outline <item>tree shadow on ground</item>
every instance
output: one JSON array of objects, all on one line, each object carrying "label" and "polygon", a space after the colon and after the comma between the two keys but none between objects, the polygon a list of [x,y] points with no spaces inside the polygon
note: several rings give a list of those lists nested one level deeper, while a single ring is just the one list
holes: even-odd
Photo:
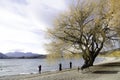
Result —
[{"label": "tree shadow on ground", "polygon": [[113,62],[111,63],[107,63],[99,65],[100,66],[113,67],[120,67],[120,62]]},{"label": "tree shadow on ground", "polygon": [[116,74],[120,71],[95,71],[91,73],[98,74]]},{"label": "tree shadow on ground", "polygon": [[[100,74],[116,74],[120,71],[118,70],[113,70],[111,69],[114,67],[118,68],[119,66],[120,68],[120,62],[112,62],[110,63],[106,63],[95,66],[102,69],[100,70],[98,70],[91,73]],[[105,70],[109,68],[108,67],[112,70],[109,70]],[[111,67],[111,68],[110,68],[110,67]]]}]

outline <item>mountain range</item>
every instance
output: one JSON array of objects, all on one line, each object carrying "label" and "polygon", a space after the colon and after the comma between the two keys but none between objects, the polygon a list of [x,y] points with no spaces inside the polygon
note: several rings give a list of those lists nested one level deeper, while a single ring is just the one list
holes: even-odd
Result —
[{"label": "mountain range", "polygon": [[7,58],[7,56],[2,53],[0,53],[0,58]]},{"label": "mountain range", "polygon": [[0,54],[0,58],[45,58],[47,56],[45,55],[40,54],[29,52],[25,52],[27,53],[23,52],[9,52],[5,54],[1,53]]}]

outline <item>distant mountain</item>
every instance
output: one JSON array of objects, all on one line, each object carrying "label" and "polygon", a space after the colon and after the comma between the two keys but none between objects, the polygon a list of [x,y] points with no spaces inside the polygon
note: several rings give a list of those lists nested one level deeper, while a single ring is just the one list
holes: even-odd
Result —
[{"label": "distant mountain", "polygon": [[30,52],[25,53],[23,52],[9,52],[5,54],[9,57],[31,57],[40,56],[40,54],[38,54]]},{"label": "distant mountain", "polygon": [[2,53],[0,53],[0,59],[5,58],[7,58],[7,56]]}]

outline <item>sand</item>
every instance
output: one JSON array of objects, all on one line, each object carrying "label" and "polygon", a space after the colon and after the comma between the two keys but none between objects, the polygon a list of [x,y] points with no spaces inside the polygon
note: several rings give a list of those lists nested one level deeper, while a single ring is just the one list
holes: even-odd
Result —
[{"label": "sand", "polygon": [[30,74],[18,75],[8,76],[4,76],[0,77],[0,80],[120,80],[120,59],[118,58],[105,58],[106,60],[98,64],[94,64],[94,66],[90,67],[90,71],[87,69],[83,71],[79,71],[79,73],[77,69],[73,69],[69,70],[69,69],[61,71],[52,72],[48,72],[40,74]]}]

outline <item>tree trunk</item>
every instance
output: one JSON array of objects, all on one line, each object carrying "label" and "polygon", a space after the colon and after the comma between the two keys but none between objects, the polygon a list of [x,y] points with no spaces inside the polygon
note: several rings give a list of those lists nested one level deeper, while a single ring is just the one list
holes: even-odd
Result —
[{"label": "tree trunk", "polygon": [[84,63],[82,67],[80,68],[82,69],[92,66],[93,66],[93,64],[95,60],[96,56],[94,56],[89,54],[89,56],[88,56],[85,54],[83,54]]},{"label": "tree trunk", "polygon": [[86,60],[86,58],[82,58],[84,59],[84,64],[88,66],[93,66],[94,61],[96,57],[94,57],[88,56]]}]

